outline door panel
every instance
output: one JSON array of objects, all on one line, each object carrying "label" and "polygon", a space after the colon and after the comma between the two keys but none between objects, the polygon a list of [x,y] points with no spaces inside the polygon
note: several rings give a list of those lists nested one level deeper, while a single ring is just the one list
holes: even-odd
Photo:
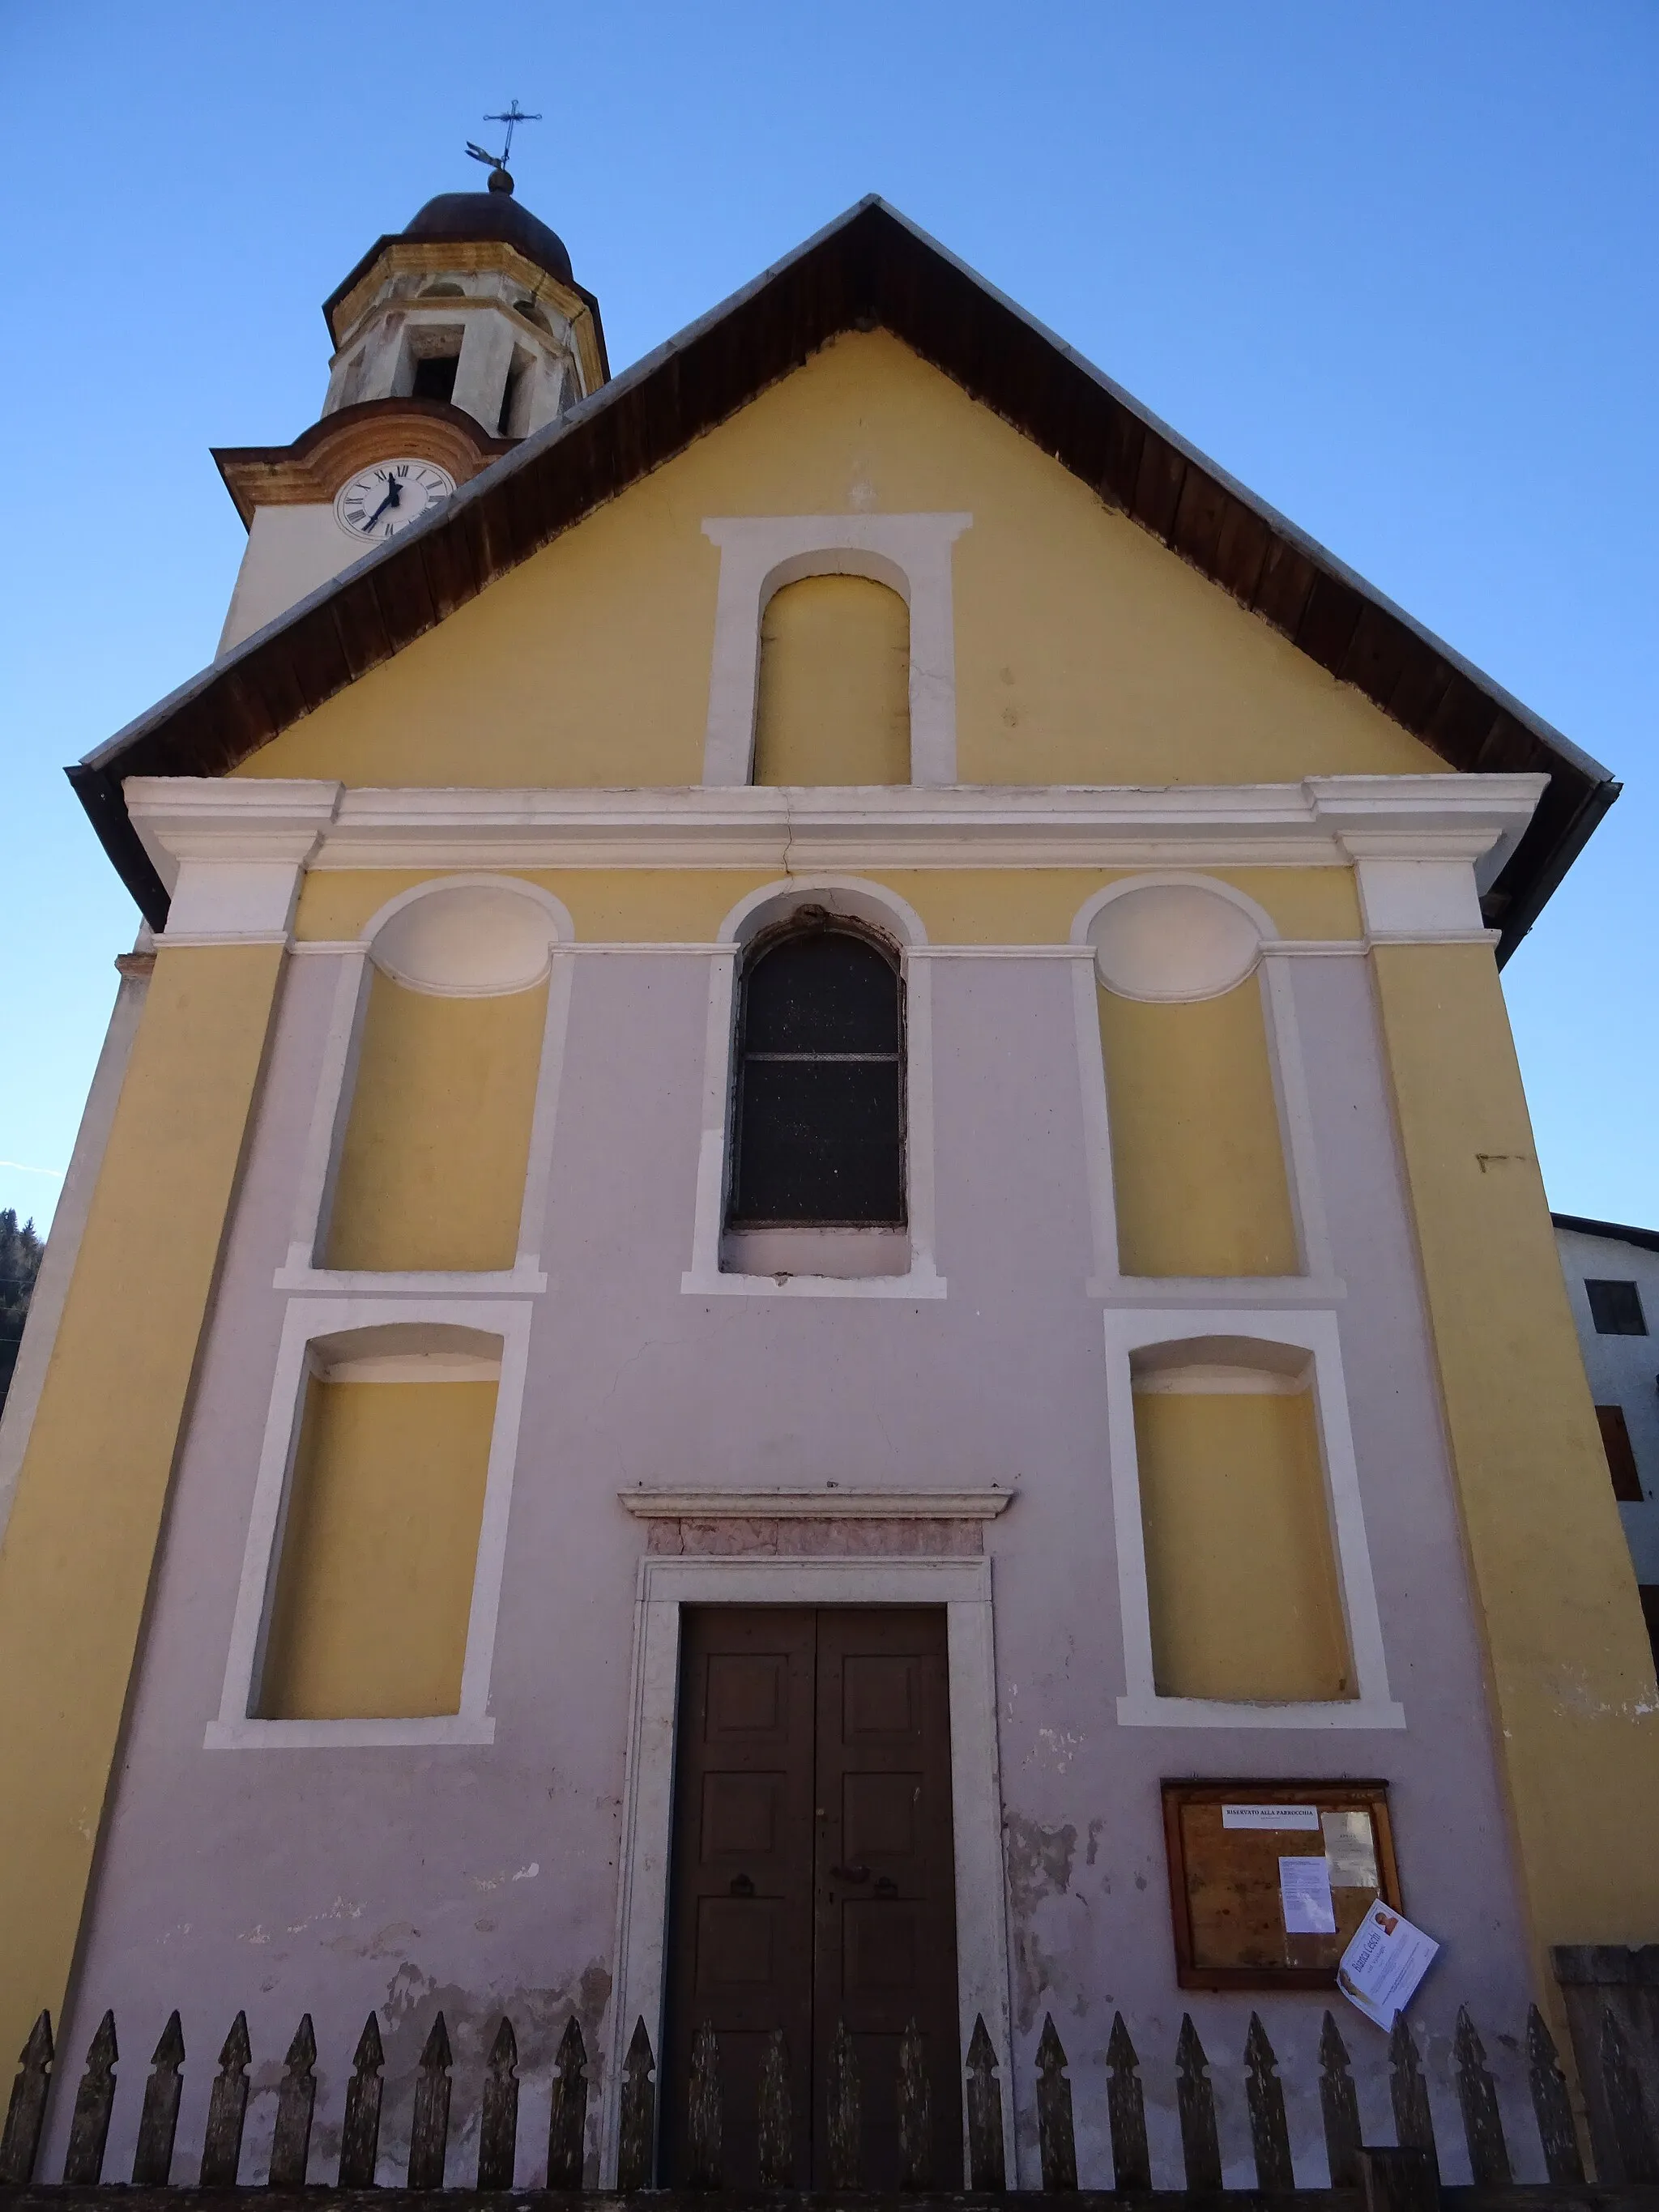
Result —
[{"label": "door panel", "polygon": [[790,2049],[796,2184],[824,2185],[828,2061],[838,2023],[844,2018],[860,2064],[865,2185],[889,2189],[898,2180],[896,2083],[900,2039],[912,2017],[922,2033],[932,2093],[935,2180],[946,2186],[957,2178],[961,2125],[945,1618],[942,1608],[765,1609],[727,1607],[684,1612],[663,2081],[664,2137],[659,2171],[671,2185],[686,2179],[685,2115],[691,2039],[705,2018],[714,2027],[721,2059],[724,2179],[729,2186],[754,2186],[759,2071],[770,2030],[782,2026]]},{"label": "door panel", "polygon": [[864,2118],[864,2180],[872,2188],[893,2188],[897,2183],[896,2072],[901,2036],[913,2017],[921,2031],[932,2095],[934,2179],[945,2186],[957,2179],[961,2122],[945,1620],[942,1609],[876,1608],[825,1610],[818,1614],[817,1765],[820,1808],[814,1999],[815,2075],[822,2099],[836,2022],[844,2017],[860,2063]]},{"label": "door panel", "polygon": [[752,2185],[757,2179],[755,2133],[760,2066],[771,2028],[782,2026],[791,2053],[799,2162],[805,2175],[810,2136],[811,1851],[816,1620],[810,1611],[733,1607],[686,1610],[683,1615],[677,1782],[664,2060],[662,2174],[678,2180],[685,2173],[684,2118],[690,2051],[697,2024],[709,2019],[718,2036],[726,2114],[726,2178],[732,2185]]}]

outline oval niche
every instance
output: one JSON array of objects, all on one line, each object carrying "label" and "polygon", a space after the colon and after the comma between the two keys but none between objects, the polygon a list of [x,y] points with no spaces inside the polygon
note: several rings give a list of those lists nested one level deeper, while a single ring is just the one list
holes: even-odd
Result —
[{"label": "oval niche", "polygon": [[1146,1001],[1182,1001],[1219,996],[1245,980],[1259,958],[1261,935],[1251,916],[1225,896],[1195,884],[1159,884],[1128,890],[1102,906],[1090,927],[1098,975],[1105,988],[1120,996]]},{"label": "oval niche", "polygon": [[501,995],[530,988],[546,977],[556,933],[551,917],[538,901],[502,885],[461,884],[422,895],[393,914],[374,937],[371,958],[394,982],[437,996]]}]

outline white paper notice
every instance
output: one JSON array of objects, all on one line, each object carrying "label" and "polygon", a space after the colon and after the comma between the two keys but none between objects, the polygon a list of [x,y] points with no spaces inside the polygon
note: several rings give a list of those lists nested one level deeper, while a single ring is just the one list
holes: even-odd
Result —
[{"label": "white paper notice", "polygon": [[1334,1908],[1328,1860],[1322,1856],[1280,1856],[1278,1862],[1284,1925],[1287,1934],[1332,1935],[1338,1929]]},{"label": "white paper notice", "polygon": [[1440,1947],[1436,1941],[1380,1901],[1370,1909],[1338,1966],[1338,1985],[1356,2008],[1385,2032],[1392,2027],[1396,2014],[1408,2002]]},{"label": "white paper notice", "polygon": [[1378,1889],[1378,1882],[1374,1835],[1370,1815],[1364,1810],[1339,1810],[1322,1813],[1322,1820],[1326,1856],[1330,1865],[1333,1886]]},{"label": "white paper notice", "polygon": [[1223,1804],[1223,1828],[1264,1831],[1285,1830],[1319,1832],[1320,1813],[1315,1806],[1285,1804],[1274,1805]]}]

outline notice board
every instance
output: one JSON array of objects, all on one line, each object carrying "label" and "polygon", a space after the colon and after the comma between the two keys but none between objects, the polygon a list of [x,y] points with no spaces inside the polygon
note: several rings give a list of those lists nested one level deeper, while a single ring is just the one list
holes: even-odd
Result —
[{"label": "notice board", "polygon": [[1161,1785],[1178,1985],[1202,1990],[1334,1987],[1336,1966],[1366,1912],[1377,1899],[1402,1911],[1385,1783],[1225,1780],[1170,1780]]}]

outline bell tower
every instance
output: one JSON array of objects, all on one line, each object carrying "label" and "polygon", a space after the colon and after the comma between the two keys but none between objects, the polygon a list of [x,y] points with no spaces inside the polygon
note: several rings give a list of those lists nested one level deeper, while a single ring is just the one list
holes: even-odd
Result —
[{"label": "bell tower", "polygon": [[444,193],[425,204],[403,232],[381,236],[323,304],[333,354],[320,418],[288,447],[215,449],[214,459],[250,534],[218,649],[220,658],[372,550],[398,535],[520,441],[559,419],[610,376],[598,299],[576,283],[563,241],[519,202],[503,159],[478,153],[491,167],[487,191]]}]

